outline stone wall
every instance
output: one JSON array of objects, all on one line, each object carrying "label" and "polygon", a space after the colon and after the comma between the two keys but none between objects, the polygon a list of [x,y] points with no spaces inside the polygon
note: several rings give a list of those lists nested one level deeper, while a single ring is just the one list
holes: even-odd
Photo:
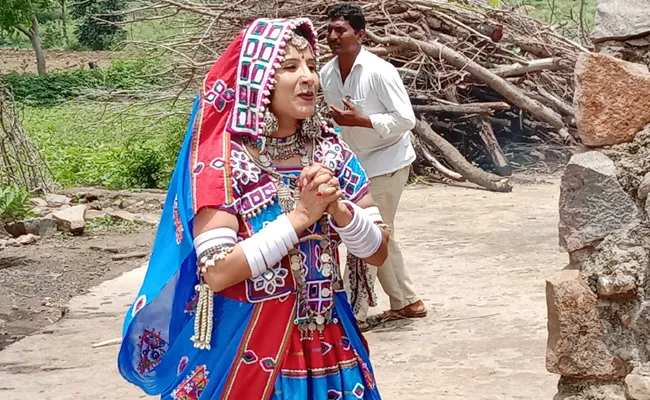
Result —
[{"label": "stone wall", "polygon": [[650,198],[650,73],[644,68],[600,54],[585,54],[578,63],[576,78],[580,88],[576,93],[575,105],[582,140],[591,147],[573,156],[562,177],[560,200],[559,243],[569,254],[569,263],[562,272],[546,281],[548,314],[548,344],[546,364],[549,371],[560,375],[556,400],[650,400]]},{"label": "stone wall", "polygon": [[630,62],[645,64],[650,66],[650,1],[646,0],[598,0],[594,31],[591,38],[595,45],[596,51]]}]

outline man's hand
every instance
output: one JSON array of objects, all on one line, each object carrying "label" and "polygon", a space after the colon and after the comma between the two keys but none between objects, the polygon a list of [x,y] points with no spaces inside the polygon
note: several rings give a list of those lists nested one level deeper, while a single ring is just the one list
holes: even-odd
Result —
[{"label": "man's hand", "polygon": [[341,110],[333,106],[330,106],[330,111],[333,118],[338,125],[341,126],[358,127],[373,128],[372,122],[368,116],[362,115],[355,105],[348,101],[344,99],[343,102],[348,109],[349,110]]}]

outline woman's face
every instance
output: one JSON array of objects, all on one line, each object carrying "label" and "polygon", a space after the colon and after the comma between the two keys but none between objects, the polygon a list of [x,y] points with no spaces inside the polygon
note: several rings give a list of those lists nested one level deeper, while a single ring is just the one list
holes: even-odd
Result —
[{"label": "woman's face", "polygon": [[316,95],[319,87],[319,79],[316,67],[316,62],[310,46],[300,50],[290,44],[286,48],[285,60],[275,72],[276,85],[271,98],[271,110],[278,119],[288,119],[303,120],[315,114]]}]

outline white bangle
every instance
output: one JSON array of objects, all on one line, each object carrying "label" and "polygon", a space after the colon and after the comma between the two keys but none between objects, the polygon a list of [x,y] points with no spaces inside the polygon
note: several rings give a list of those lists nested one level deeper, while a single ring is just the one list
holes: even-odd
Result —
[{"label": "white bangle", "polygon": [[194,240],[194,246],[196,250],[197,258],[200,258],[202,254],[211,248],[219,246],[228,245],[234,246],[237,240],[237,234],[233,229],[227,228],[217,228],[205,232],[197,236]]},{"label": "white bangle", "polygon": [[297,244],[299,240],[291,222],[286,215],[282,215],[249,238],[241,242],[240,245],[245,255],[252,273],[252,277],[256,278],[281,261],[288,253],[290,248],[293,248]]},{"label": "white bangle", "polygon": [[354,203],[346,200],[341,200],[352,210],[353,216],[352,220],[346,227],[340,227],[336,226],[331,216],[329,216],[329,222],[332,227],[339,235],[350,253],[362,259],[367,258],[375,254],[381,245],[382,239],[382,234],[380,229],[371,218],[368,213]]},{"label": "white bangle", "polygon": [[369,218],[373,223],[382,223],[383,221],[379,208],[375,206],[371,207],[370,207],[363,209],[363,210]]}]

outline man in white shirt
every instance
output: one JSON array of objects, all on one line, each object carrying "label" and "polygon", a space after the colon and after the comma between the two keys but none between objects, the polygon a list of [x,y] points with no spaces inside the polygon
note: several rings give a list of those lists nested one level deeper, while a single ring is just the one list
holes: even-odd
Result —
[{"label": "man in white shirt", "polygon": [[[394,219],[403,189],[408,179],[410,166],[416,157],[410,138],[411,130],[415,125],[415,118],[407,92],[397,71],[394,66],[364,49],[361,44],[365,34],[365,18],[361,8],[351,4],[340,4],[329,10],[328,44],[336,57],[324,66],[321,72],[321,85],[332,116],[341,131],[343,140],[351,147],[371,180],[371,193],[381,212],[384,221],[388,223],[394,232]],[[426,316],[426,308],[415,292],[413,284],[406,270],[399,246],[391,234],[388,258],[384,265],[374,270],[384,290],[390,297],[391,310],[384,312],[383,318],[407,317],[414,318]],[[356,317],[361,328],[365,329],[368,307],[366,303]]]}]

